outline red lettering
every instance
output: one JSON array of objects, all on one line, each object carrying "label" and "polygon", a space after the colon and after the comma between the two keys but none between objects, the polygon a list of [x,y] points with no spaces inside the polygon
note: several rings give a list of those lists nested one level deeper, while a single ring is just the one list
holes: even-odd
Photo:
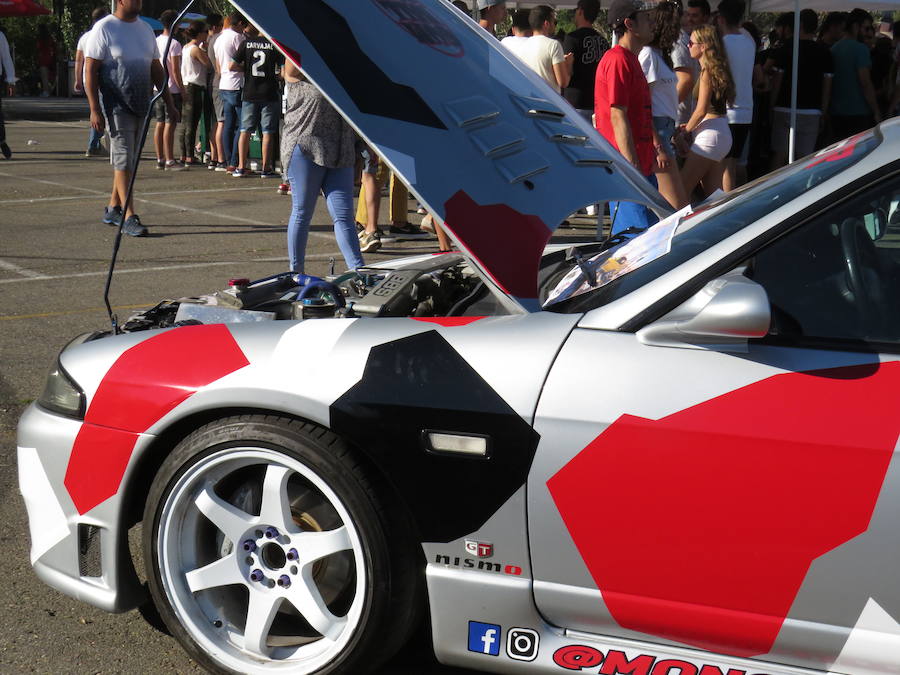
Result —
[{"label": "red lettering", "polygon": [[553,659],[556,664],[561,667],[570,670],[580,670],[598,665],[603,659],[603,653],[593,647],[582,645],[568,645],[560,648],[554,652]]},{"label": "red lettering", "polygon": [[504,569],[504,573],[511,575],[515,575],[517,576],[522,574],[522,568],[518,566],[512,565],[506,565]]},{"label": "red lettering", "polygon": [[[704,665],[701,669],[699,675],[723,675],[723,671],[717,666]],[[728,668],[727,675],[746,675],[746,671]]]},{"label": "red lettering", "polygon": [[652,671],[652,675],[674,675],[672,670],[677,670],[677,675],[697,675],[698,671],[696,666],[688,662],[679,660],[670,659],[657,662]]},{"label": "red lettering", "polygon": [[650,675],[651,669],[655,661],[654,657],[646,655],[641,655],[629,661],[624,653],[619,651],[611,650],[608,654],[599,671],[603,675]]}]

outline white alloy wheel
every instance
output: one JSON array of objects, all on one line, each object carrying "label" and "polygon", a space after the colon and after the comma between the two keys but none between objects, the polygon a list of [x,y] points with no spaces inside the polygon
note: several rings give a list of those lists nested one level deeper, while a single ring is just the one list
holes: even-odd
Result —
[{"label": "white alloy wheel", "polygon": [[387,545],[366,480],[357,481],[345,457],[325,455],[292,428],[299,423],[266,425],[253,418],[233,418],[203,428],[181,443],[163,465],[149,494],[144,523],[146,559],[151,562],[150,587],[161,615],[177,639],[206,666],[221,672],[258,673],[264,672],[319,673],[340,672],[367,650],[368,662],[379,660],[367,645],[383,641],[372,635],[381,629],[371,626],[387,604],[373,578],[384,573]]}]

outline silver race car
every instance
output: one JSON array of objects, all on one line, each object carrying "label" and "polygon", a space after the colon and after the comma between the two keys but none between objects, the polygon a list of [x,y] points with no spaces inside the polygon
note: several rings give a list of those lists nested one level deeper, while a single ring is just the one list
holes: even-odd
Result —
[{"label": "silver race car", "polygon": [[[113,330],[80,336],[63,350],[41,396],[21,419],[18,440],[20,486],[29,512],[34,571],[51,586],[110,612],[130,611],[148,599],[127,547],[127,531],[140,521],[150,597],[169,628],[194,659],[215,672],[362,673],[389,658],[428,615],[438,660],[483,671],[623,675],[883,675],[900,673],[900,459],[896,459],[900,397],[900,123],[888,122],[701,206],[672,214],[632,168],[536,76],[511,60],[475,23],[444,2],[411,0],[247,0],[239,5],[321,89],[446,227],[462,253],[420,256],[322,278],[286,273],[201,296],[162,302]],[[663,218],[651,229],[569,249],[546,247],[555,224],[584,204],[611,199],[642,201]]]}]

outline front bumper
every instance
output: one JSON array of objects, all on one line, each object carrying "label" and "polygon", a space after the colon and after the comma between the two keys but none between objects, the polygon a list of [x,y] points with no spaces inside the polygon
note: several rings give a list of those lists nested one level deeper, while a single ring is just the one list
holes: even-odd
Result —
[{"label": "front bumper", "polygon": [[[19,421],[17,443],[18,449],[19,486],[27,508],[31,541],[31,562],[38,576],[47,584],[68,595],[110,612],[123,612],[134,608],[146,600],[146,593],[134,570],[127,543],[127,532],[122,521],[122,502],[121,491],[86,513],[79,515],[66,489],[64,482],[73,444],[82,422],[55,415],[32,403]],[[150,437],[142,437],[138,442],[147,442]]]}]

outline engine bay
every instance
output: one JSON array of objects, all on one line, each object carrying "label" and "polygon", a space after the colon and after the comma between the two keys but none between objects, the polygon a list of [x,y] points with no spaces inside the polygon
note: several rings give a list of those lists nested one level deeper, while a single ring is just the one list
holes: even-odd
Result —
[{"label": "engine bay", "polygon": [[319,318],[432,317],[507,314],[505,310],[460,253],[450,253],[418,259],[398,268],[368,267],[338,275],[320,277],[288,272],[253,281],[243,278],[231,279],[227,288],[205,295],[164,300],[153,307],[136,313],[120,326],[123,333],[176,326],[218,323],[237,323],[279,320],[303,320]]}]

